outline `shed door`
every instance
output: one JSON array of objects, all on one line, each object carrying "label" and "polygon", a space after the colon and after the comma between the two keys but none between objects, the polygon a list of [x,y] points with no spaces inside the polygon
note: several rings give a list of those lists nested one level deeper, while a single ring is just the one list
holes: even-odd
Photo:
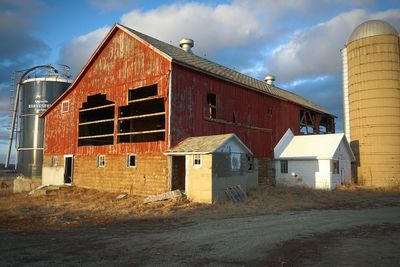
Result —
[{"label": "shed door", "polygon": [[185,156],[172,156],[172,174],[171,189],[174,190],[179,189],[184,191],[185,189],[185,174],[186,176],[185,167]]}]

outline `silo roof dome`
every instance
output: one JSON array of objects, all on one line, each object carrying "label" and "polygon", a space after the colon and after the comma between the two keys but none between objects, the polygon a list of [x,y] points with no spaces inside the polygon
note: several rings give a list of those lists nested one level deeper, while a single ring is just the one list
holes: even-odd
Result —
[{"label": "silo roof dome", "polygon": [[384,21],[380,20],[368,20],[357,26],[350,36],[348,40],[348,43],[362,38],[379,35],[396,35],[397,37],[398,33],[397,30],[390,24]]}]

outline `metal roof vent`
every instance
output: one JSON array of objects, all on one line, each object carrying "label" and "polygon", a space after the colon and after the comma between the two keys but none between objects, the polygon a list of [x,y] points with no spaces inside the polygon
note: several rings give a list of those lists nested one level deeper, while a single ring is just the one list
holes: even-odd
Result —
[{"label": "metal roof vent", "polygon": [[267,75],[264,79],[267,84],[272,85],[273,85],[275,80],[275,76],[273,75]]},{"label": "metal roof vent", "polygon": [[180,42],[179,44],[182,49],[187,52],[192,53],[193,53],[191,49],[192,48],[194,47],[194,41],[191,39],[187,38],[183,38]]}]

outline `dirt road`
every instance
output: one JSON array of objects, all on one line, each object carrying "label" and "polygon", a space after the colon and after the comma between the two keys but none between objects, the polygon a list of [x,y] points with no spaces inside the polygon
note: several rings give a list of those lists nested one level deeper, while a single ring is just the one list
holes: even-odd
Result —
[{"label": "dirt road", "polygon": [[[62,230],[25,233],[11,233],[7,231],[0,231],[0,265],[35,266],[64,265],[106,266],[114,265],[125,266],[279,266],[304,265],[319,266],[336,265],[335,260],[345,252],[356,257],[343,258],[341,263],[356,266],[362,262],[375,266],[395,266],[400,264],[400,248],[400,206],[353,210],[318,210],[298,212],[286,212],[276,215],[253,216],[224,219],[183,218],[178,221],[139,221],[122,224],[84,228],[73,228]],[[302,248],[304,253],[299,258],[295,252]],[[377,250],[376,244],[382,253],[371,253]],[[290,258],[294,254],[296,259]],[[310,251],[303,250],[308,247]]]}]

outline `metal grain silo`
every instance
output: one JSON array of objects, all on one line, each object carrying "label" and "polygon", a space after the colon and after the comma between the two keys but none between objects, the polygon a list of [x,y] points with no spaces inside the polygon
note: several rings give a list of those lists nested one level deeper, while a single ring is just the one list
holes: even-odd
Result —
[{"label": "metal grain silo", "polygon": [[44,121],[39,115],[48,108],[67,88],[71,82],[69,79],[69,67],[62,65],[45,65],[34,67],[26,71],[21,71],[17,72],[25,75],[20,76],[16,82],[17,90],[15,103],[13,109],[14,110],[13,119],[18,122],[13,124],[10,139],[12,144],[13,134],[14,130],[17,134],[16,142],[17,158],[16,169],[18,173],[30,178],[41,177],[43,156],[43,147]]},{"label": "metal grain silo", "polygon": [[352,33],[345,47],[342,51],[343,75],[343,98],[344,120],[344,131],[350,142],[357,160],[356,173],[359,183],[367,186],[386,187],[400,185],[400,72],[399,35],[395,28],[386,22],[379,20],[370,20],[359,25]]}]

